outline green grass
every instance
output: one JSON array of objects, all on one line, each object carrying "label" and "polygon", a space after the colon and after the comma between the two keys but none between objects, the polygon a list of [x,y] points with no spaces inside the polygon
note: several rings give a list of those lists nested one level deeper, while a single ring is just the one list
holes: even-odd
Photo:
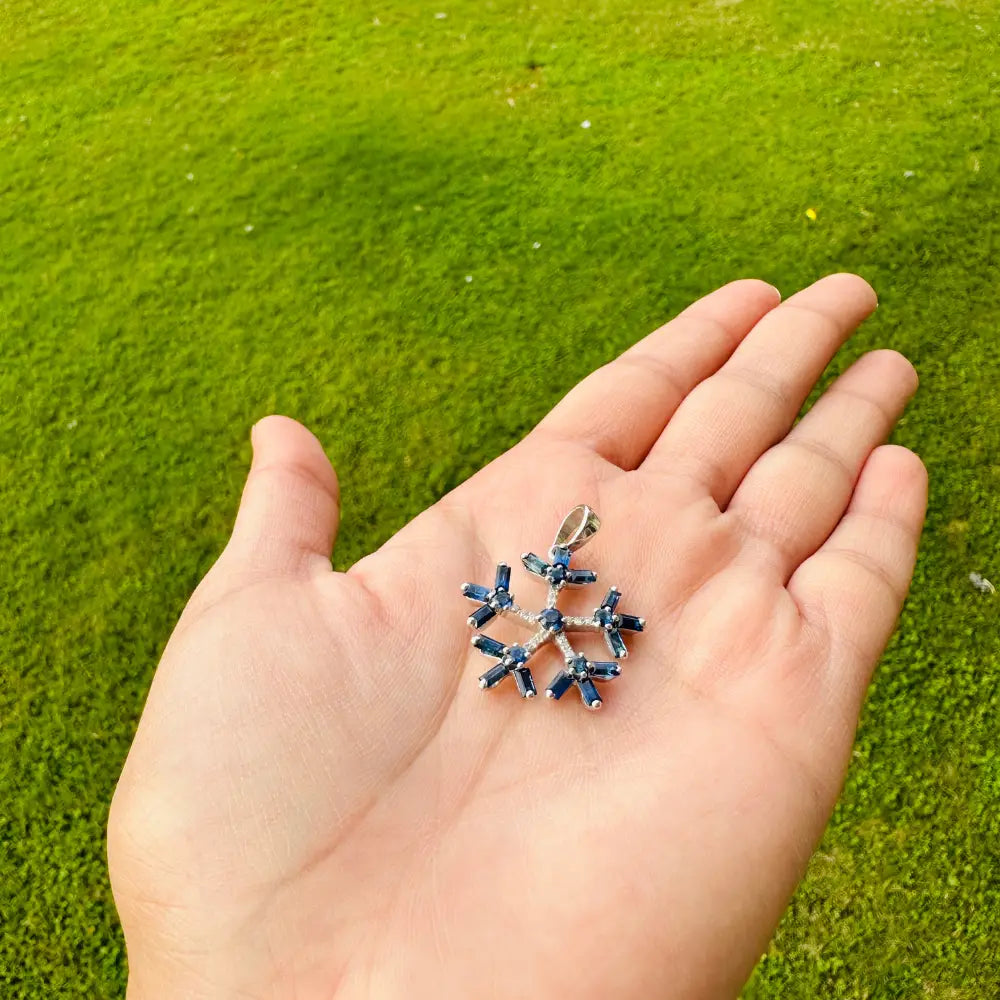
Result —
[{"label": "green grass", "polygon": [[[608,4],[450,0],[377,4],[133,2],[0,1],[0,546],[4,600],[0,609],[0,993],[6,998],[123,997],[126,964],[103,869],[106,808],[161,647],[188,594],[226,538],[248,457],[249,424],[275,409],[302,418],[324,439],[341,475],[345,509],[337,562],[345,567],[522,434],[560,393],[545,373],[554,360],[579,377],[708,289],[738,275],[760,275],[787,292],[830,270],[856,269],[875,284],[883,304],[836,365],[878,344],[906,351],[922,373],[922,390],[895,437],[924,456],[932,475],[932,507],[912,595],[867,705],[845,794],[820,850],[745,998],[925,998],[975,1000],[1000,995],[1000,754],[998,604],[968,586],[970,569],[1000,578],[1000,434],[997,221],[1000,204],[1000,17],[992,0],[780,4],[774,0]],[[496,408],[498,384],[515,384],[519,401]]]}]

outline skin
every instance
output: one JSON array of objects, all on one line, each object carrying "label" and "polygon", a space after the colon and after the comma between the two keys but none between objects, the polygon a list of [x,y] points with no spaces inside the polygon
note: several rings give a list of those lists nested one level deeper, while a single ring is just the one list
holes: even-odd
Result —
[{"label": "skin", "polygon": [[[781,304],[775,288],[751,279],[719,288],[582,382],[524,439],[343,574],[330,568],[340,505],[336,477],[317,439],[290,418],[268,416],[253,429],[254,458],[231,541],[190,600],[163,655],[112,805],[108,838],[111,879],[129,950],[129,1000],[164,998],[642,998],[733,998],[746,981],[802,874],[839,794],[864,693],[908,589],[925,510],[928,479],[918,457],[883,443],[918,384],[911,363],[893,351],[874,351],[858,360],[793,428],[808,393],[843,342],[876,305],[875,293],[859,276],[829,275]],[[612,582],[624,592],[619,610],[646,617],[646,633],[626,636],[631,652],[598,714],[587,712],[572,689],[560,702],[519,700],[512,678],[484,694],[476,678],[491,663],[470,646],[462,581],[491,582],[497,560],[514,563],[511,591],[524,607],[541,607],[546,589],[516,563],[524,549],[545,553],[562,518],[577,502],[593,506],[604,525],[573,564],[599,570],[599,584],[562,594],[562,609],[587,615]],[[541,689],[560,665],[551,646],[531,664]],[[608,658],[600,636],[576,640],[594,659]],[[486,630],[506,640],[528,635],[503,624]]]}]

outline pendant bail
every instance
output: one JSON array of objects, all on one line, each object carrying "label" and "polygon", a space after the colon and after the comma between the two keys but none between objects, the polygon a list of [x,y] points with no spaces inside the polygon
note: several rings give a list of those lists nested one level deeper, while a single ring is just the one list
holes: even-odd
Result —
[{"label": "pendant bail", "polygon": [[572,552],[586,544],[599,530],[601,523],[597,514],[588,505],[577,505],[565,517],[558,531],[552,548],[562,548]]}]

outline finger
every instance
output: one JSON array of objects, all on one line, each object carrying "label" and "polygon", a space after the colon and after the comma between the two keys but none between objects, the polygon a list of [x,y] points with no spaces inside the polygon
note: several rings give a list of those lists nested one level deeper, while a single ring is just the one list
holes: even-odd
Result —
[{"label": "finger", "polygon": [[786,434],[814,384],[845,339],[876,306],[875,294],[866,281],[852,274],[836,274],[824,278],[793,296],[764,317],[716,374],[702,382],[682,403],[643,463],[642,470],[691,478],[725,507],[745,474],[762,453]]},{"label": "finger", "polygon": [[318,565],[328,569],[339,517],[339,491],[336,475],[319,441],[301,424],[284,416],[268,416],[252,428],[253,459],[227,553],[271,572],[292,573]]},{"label": "finger", "polygon": [[687,393],[722,364],[756,323],[781,300],[779,291],[761,280],[747,279],[732,282],[694,303],[672,320],[584,379],[540,422],[535,433],[584,442],[609,461],[626,469],[635,469]]},{"label": "finger", "polygon": [[864,693],[873,668],[892,631],[910,583],[927,503],[927,473],[919,457],[902,447],[887,445],[877,448],[867,460],[846,513],[827,541],[792,576],[787,587],[806,621],[828,635],[832,666],[859,699]]},{"label": "finger", "polygon": [[752,546],[787,580],[798,565],[821,545],[842,518],[865,462],[875,447],[885,441],[917,387],[917,375],[909,361],[897,352],[886,350],[867,353],[835,381],[785,439],[766,452],[748,472],[729,505],[747,531]]}]

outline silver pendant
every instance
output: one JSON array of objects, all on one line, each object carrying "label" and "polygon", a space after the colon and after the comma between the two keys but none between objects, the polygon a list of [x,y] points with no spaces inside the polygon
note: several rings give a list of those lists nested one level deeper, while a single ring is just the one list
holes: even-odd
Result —
[{"label": "silver pendant", "polygon": [[[573,685],[577,687],[584,705],[591,710],[598,710],[603,702],[594,682],[609,681],[621,675],[620,659],[628,655],[622,631],[641,632],[645,626],[644,619],[616,611],[621,594],[615,586],[609,589],[601,605],[589,616],[564,616],[557,607],[559,593],[566,586],[582,586],[595,583],[598,577],[592,570],[570,569],[571,554],[588,542],[600,528],[600,519],[587,505],[578,505],[564,518],[548,555],[548,562],[533,553],[522,553],[521,561],[525,569],[548,582],[548,596],[545,608],[538,612],[528,612],[515,603],[509,589],[511,570],[507,563],[498,564],[493,588],[471,583],[462,584],[462,594],[481,605],[468,619],[469,626],[479,630],[496,617],[507,616],[532,629],[533,635],[522,644],[507,645],[482,633],[473,636],[472,644],[484,654],[498,661],[478,679],[481,689],[493,689],[511,674],[523,698],[533,698],[537,691],[528,663],[543,646],[553,642],[564,656],[564,666],[553,678],[546,690],[546,697],[557,700]],[[592,661],[572,647],[568,633],[597,632],[602,633],[614,661]]]}]

